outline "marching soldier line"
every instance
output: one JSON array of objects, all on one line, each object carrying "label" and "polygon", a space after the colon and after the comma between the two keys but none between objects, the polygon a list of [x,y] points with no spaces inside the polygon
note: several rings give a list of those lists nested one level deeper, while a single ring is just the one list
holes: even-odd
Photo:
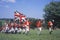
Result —
[{"label": "marching soldier line", "polygon": [[[6,22],[3,26],[1,32],[10,33],[19,33],[23,32],[24,34],[28,34],[31,28],[30,29],[30,24],[31,24],[26,18],[26,21],[22,23],[22,22],[18,24],[14,22],[8,23]],[[39,36],[41,34],[42,28],[42,23],[40,19],[36,22],[36,26]],[[51,34],[53,30],[53,23],[50,21],[48,21],[48,23],[49,33]]]},{"label": "marching soldier line", "polygon": [[[10,33],[19,33],[23,32],[24,34],[28,34],[30,30],[30,23],[31,25],[30,21],[26,18],[26,16],[18,12],[15,12],[14,15],[14,22],[9,22],[11,23],[6,22],[3,26],[1,32]],[[42,29],[42,20],[40,18],[36,23],[37,31],[38,29],[38,33],[40,36]],[[50,35],[52,33],[52,29],[53,25],[52,21],[48,21],[48,26]]]}]

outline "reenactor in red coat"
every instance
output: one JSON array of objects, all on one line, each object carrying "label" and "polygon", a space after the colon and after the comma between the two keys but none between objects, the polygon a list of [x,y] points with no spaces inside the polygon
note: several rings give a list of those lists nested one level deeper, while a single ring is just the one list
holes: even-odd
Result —
[{"label": "reenactor in red coat", "polygon": [[16,32],[21,33],[22,31],[20,22],[17,26],[18,26],[18,31]]},{"label": "reenactor in red coat", "polygon": [[48,21],[48,26],[50,35],[52,32],[53,25],[52,21]]},{"label": "reenactor in red coat", "polygon": [[11,33],[15,33],[14,27],[14,23],[12,22],[11,21],[10,28],[9,32]]},{"label": "reenactor in red coat", "polygon": [[26,19],[26,21],[24,23],[25,33],[28,34],[30,29],[30,23],[28,19]]},{"label": "reenactor in red coat", "polygon": [[39,36],[42,29],[42,21],[39,19],[36,23],[36,24],[38,31]]}]

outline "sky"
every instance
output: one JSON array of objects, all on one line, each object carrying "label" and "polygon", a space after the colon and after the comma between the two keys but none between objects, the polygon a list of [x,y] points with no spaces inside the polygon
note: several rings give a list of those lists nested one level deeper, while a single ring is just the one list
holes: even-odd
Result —
[{"label": "sky", "polygon": [[[0,0],[0,18],[14,18],[14,13],[16,10],[19,11],[19,12],[24,14],[25,15],[27,16],[25,17],[38,18],[43,19],[43,14],[45,14],[44,10],[43,10],[48,3],[49,5],[49,3],[53,1],[51,0]],[[60,1],[60,0],[52,0],[55,1]]]}]

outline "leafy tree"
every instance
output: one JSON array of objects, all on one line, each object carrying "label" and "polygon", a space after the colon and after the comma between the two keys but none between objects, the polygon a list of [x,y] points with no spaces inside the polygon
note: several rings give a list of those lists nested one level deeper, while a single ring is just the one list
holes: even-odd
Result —
[{"label": "leafy tree", "polygon": [[54,26],[59,27],[60,29],[60,2],[58,2],[54,1],[56,2],[51,2],[47,5],[46,5],[44,9],[45,12],[44,16],[46,23],[50,20],[54,20]]}]

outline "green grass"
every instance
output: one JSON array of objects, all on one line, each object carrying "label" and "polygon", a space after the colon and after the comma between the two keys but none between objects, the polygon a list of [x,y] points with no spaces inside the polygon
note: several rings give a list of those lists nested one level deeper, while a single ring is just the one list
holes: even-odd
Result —
[{"label": "green grass", "polygon": [[37,30],[36,29],[34,30],[31,29],[29,33],[29,35],[21,34],[10,34],[0,33],[0,40],[60,40],[60,30],[54,30],[52,34],[50,35],[48,30],[42,30],[40,37],[37,33]]}]

